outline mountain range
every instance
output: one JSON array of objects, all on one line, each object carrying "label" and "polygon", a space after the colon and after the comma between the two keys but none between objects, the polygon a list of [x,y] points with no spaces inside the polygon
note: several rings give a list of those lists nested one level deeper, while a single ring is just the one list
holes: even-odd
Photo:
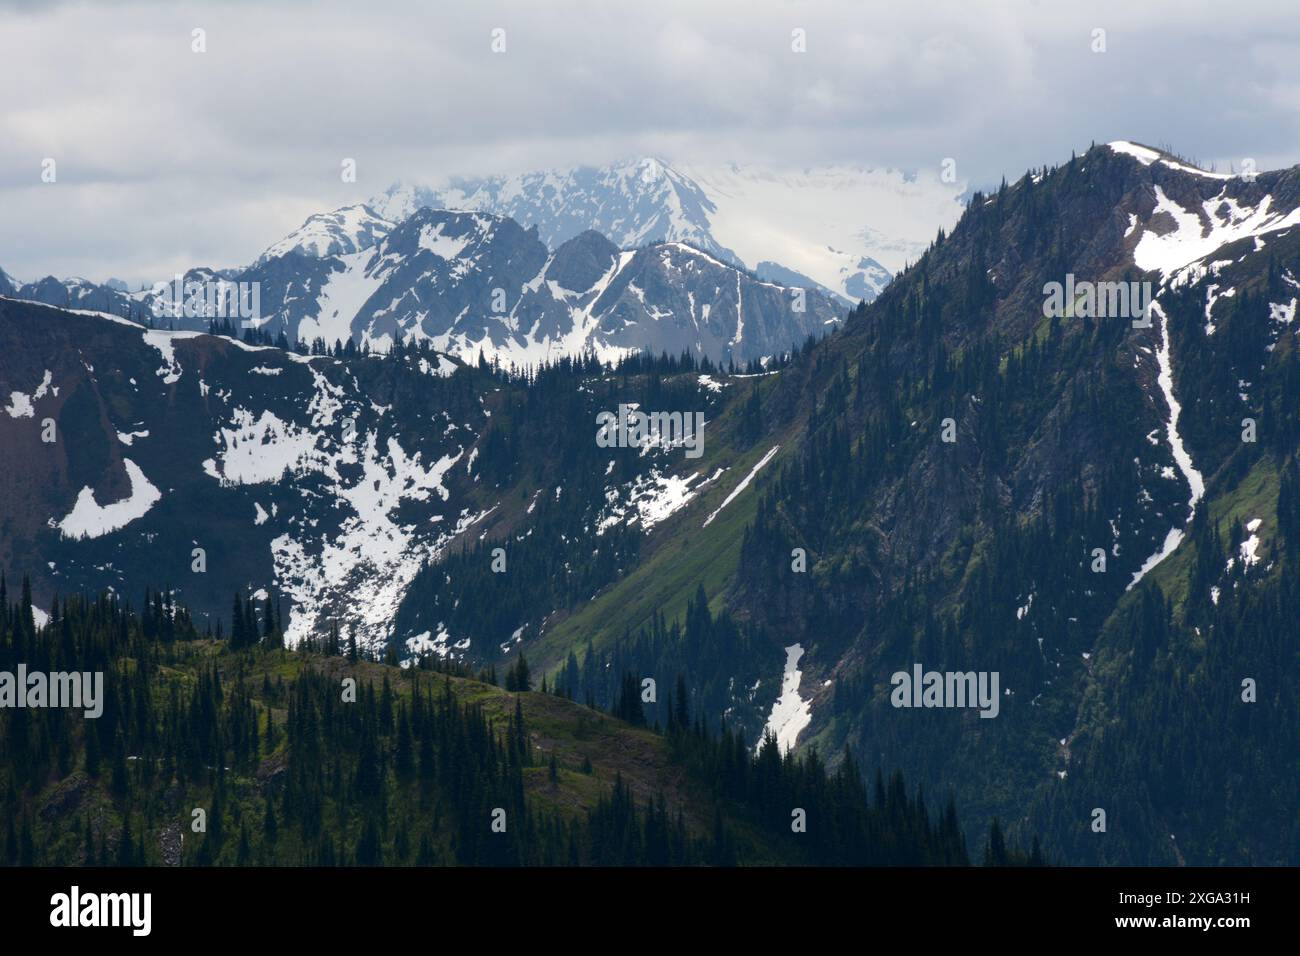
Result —
[{"label": "mountain range", "polygon": [[814,286],[849,303],[873,299],[898,270],[922,253],[935,228],[949,228],[960,213],[964,187],[917,174],[843,166],[798,170],[780,170],[749,165],[670,164],[660,158],[649,157],[600,167],[576,167],[505,176],[472,178],[454,177],[434,187],[397,183],[367,204],[382,218],[399,222],[420,207],[472,210],[507,216],[526,226],[537,225],[541,240],[553,248],[591,228],[623,248],[635,248],[650,242],[685,242],[732,264],[753,269],[760,277],[794,285]]},{"label": "mountain range", "polygon": [[[250,324],[233,315],[236,330],[253,326],[266,335],[363,343],[382,350],[399,334],[431,339],[438,348],[474,361],[478,355],[521,366],[551,357],[590,350],[606,358],[638,349],[656,353],[688,349],[721,363],[769,358],[827,330],[854,301],[874,298],[893,275],[866,250],[900,264],[923,248],[918,232],[951,222],[959,209],[954,190],[887,172],[831,168],[784,176],[752,168],[703,169],[693,178],[655,158],[598,168],[588,167],[473,180],[454,179],[439,188],[394,185],[373,200],[314,215],[243,269],[188,269],[180,281],[230,291],[242,286],[258,289],[258,314]],[[213,317],[228,317],[211,306],[189,315],[164,308],[181,300],[169,278],[132,294],[116,279],[100,285],[80,278],[19,283],[0,272],[0,293],[60,307],[103,311],[167,328],[207,330]],[[873,227],[853,223],[847,200],[875,208],[893,239]],[[728,244],[743,248],[752,268]]]},{"label": "mountain range", "polygon": [[[205,628],[227,617],[233,594],[284,605],[290,641],[337,632],[412,664],[423,658],[502,669],[522,657],[570,697],[612,710],[624,675],[686,685],[697,711],[757,744],[767,732],[788,748],[899,769],[931,793],[955,792],[981,843],[993,817],[1024,843],[1040,833],[1049,856],[1071,863],[1294,863],[1300,844],[1291,742],[1300,726],[1293,641],[1300,514],[1300,375],[1295,318],[1300,282],[1300,167],[1243,177],[1206,172],[1170,153],[1116,141],[982,194],[874,299],[840,318],[830,297],[763,279],[739,267],[720,235],[669,236],[712,199],[664,168],[651,179],[678,202],[634,240],[564,203],[549,232],[528,220],[518,189],[461,188],[460,205],[517,203],[508,213],[433,209],[404,192],[315,219],[226,282],[260,281],[265,332],[327,344],[313,355],[190,330],[146,329],[112,309],[0,299],[1,566],[29,574],[38,608],[59,594],[167,586]],[[901,709],[892,702],[893,676],[914,669],[1000,675],[996,719],[962,708]],[[627,407],[704,416],[703,456],[693,459],[672,443],[610,448],[596,442],[598,414]],[[1046,307],[1053,284],[1076,291],[1058,314]],[[646,706],[647,719],[668,722],[664,700]]]}]

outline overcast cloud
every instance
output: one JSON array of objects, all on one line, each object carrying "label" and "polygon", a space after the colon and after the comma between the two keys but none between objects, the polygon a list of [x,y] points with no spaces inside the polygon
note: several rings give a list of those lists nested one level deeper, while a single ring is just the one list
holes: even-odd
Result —
[{"label": "overcast cloud", "polygon": [[[428,183],[449,174],[475,175],[652,155],[693,162],[729,161],[800,167],[836,163],[918,170],[955,158],[961,178],[979,186],[1066,159],[1092,142],[1126,138],[1170,147],[1207,165],[1254,158],[1261,170],[1300,162],[1300,21],[1293,2],[1206,3],[1174,2],[1061,3],[1038,0],[885,3],[838,0],[651,0],[471,2],[227,2],[0,3],[0,222],[0,268],[25,280],[48,274],[149,281],[193,265],[231,266],[248,262],[312,213],[367,198],[397,179]],[[340,182],[342,159],[357,160],[358,183]],[[41,183],[42,159],[56,159],[58,183]],[[791,52],[793,29],[806,30],[807,53]],[[193,29],[205,29],[207,53],[191,52]],[[492,29],[505,29],[506,53],[491,52]],[[1106,53],[1092,53],[1094,28],[1106,30]]]}]

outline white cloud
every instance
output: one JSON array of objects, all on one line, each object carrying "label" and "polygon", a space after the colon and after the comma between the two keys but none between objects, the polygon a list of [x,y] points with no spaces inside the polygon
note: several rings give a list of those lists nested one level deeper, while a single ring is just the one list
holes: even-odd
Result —
[{"label": "white cloud", "polygon": [[[1167,143],[1203,161],[1254,157],[1262,169],[1300,159],[1295,109],[1300,96],[1300,23],[1285,0],[1224,7],[1209,2],[1113,2],[1081,6],[1039,2],[862,4],[860,0],[711,2],[692,0],[443,4],[412,1],[364,5],[345,2],[0,4],[0,56],[6,64],[6,92],[0,107],[0,203],[6,211],[0,242],[0,268],[26,279],[49,273],[143,281],[195,264],[241,265],[314,212],[366,198],[396,179],[421,180],[658,154],[685,163],[739,161],[805,166],[836,162],[926,170],[953,156],[961,178],[986,185],[1112,138]],[[358,160],[359,182],[343,184],[338,171],[345,156]],[[39,182],[44,157],[58,160],[58,184]],[[507,53],[490,53],[490,30],[506,28]],[[1106,28],[1108,52],[1090,52],[1091,30]],[[206,29],[208,53],[189,50],[194,27]],[[807,31],[807,53],[790,52],[790,31]]]}]

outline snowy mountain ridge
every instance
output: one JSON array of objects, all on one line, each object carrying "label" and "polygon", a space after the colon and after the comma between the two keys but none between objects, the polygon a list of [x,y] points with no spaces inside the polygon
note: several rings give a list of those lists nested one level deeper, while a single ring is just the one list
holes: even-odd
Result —
[{"label": "snowy mountain ridge", "polygon": [[541,239],[552,248],[588,229],[600,232],[625,249],[656,241],[684,241],[731,263],[757,269],[765,263],[804,277],[847,300],[873,299],[898,270],[921,253],[940,228],[949,229],[961,214],[964,184],[940,182],[939,177],[843,166],[788,171],[745,165],[671,164],[654,156],[597,167],[584,166],[481,178],[452,178],[431,186],[397,183],[367,203],[380,216],[396,222],[422,207],[490,211],[538,228]]}]

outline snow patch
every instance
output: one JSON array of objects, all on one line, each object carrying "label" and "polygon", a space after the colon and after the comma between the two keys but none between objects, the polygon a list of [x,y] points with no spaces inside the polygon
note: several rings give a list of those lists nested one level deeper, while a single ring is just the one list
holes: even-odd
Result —
[{"label": "snow patch", "polygon": [[[27,417],[34,417],[35,413],[33,400],[39,400],[45,396],[50,389],[52,378],[52,372],[46,370],[40,383],[35,390],[34,394],[30,396],[23,392],[15,390],[10,393],[9,405],[4,409],[12,418]],[[55,388],[53,392],[57,395],[59,389]]]},{"label": "snow patch", "polygon": [[312,318],[305,318],[299,325],[298,336],[301,341],[312,341],[318,336],[331,345],[336,341],[346,341],[351,338],[353,320],[384,280],[378,268],[367,274],[367,263],[372,254],[367,250],[339,257],[342,269],[331,273],[322,286],[316,302],[316,315]]},{"label": "snow patch", "polygon": [[802,675],[797,666],[805,650],[798,643],[785,647],[786,659],[782,684],[782,693],[774,705],[764,730],[775,736],[781,753],[788,753],[794,748],[799,734],[811,723],[811,700],[803,700],[798,693]]},{"label": "snow patch", "polygon": [[66,539],[95,538],[116,530],[144,515],[162,496],[158,489],[150,483],[138,466],[129,459],[122,459],[131,484],[131,491],[126,499],[106,505],[99,505],[95,500],[93,490],[89,487],[83,487],[72,510],[57,526]]},{"label": "snow patch", "polygon": [[[1190,487],[1188,522],[1192,520],[1197,504],[1205,494],[1205,483],[1185,447],[1178,429],[1181,407],[1174,394],[1169,321],[1158,301],[1152,301],[1151,314],[1159,317],[1162,340],[1156,355],[1159,367],[1158,382],[1169,410],[1169,417],[1166,423],[1166,433],[1176,465]],[[1175,528],[1169,531],[1161,548],[1143,564],[1126,589],[1131,590],[1145,575],[1178,547],[1184,536],[1182,530]]]},{"label": "snow patch", "polygon": [[756,475],[774,456],[781,446],[777,445],[768,451],[753,467],[747,476],[738,484],[713,513],[708,516],[702,524],[702,528],[708,526],[716,517],[724,509],[740,494],[745,490]]},{"label": "snow patch", "polygon": [[5,409],[11,418],[28,417],[34,417],[35,412],[31,397],[21,391],[11,391],[9,404]]},{"label": "snow patch", "polygon": [[1213,198],[1202,203],[1199,211],[1189,211],[1168,197],[1160,186],[1155,186],[1156,203],[1151,219],[1164,212],[1174,221],[1174,228],[1162,234],[1146,229],[1133,251],[1134,262],[1140,269],[1159,272],[1166,281],[1186,267],[1205,258],[1224,245],[1242,239],[1300,224],[1300,207],[1285,213],[1271,212],[1272,196],[1267,194],[1255,207],[1242,207],[1223,190]]}]

